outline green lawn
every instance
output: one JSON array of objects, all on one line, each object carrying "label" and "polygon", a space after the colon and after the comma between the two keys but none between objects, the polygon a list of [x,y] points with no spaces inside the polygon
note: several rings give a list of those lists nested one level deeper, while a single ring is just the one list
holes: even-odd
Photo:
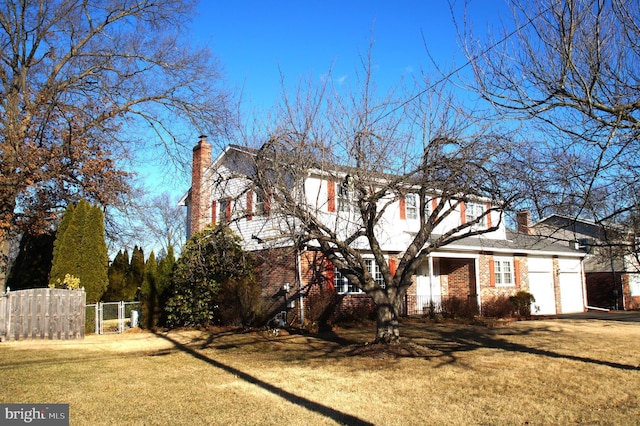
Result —
[{"label": "green lawn", "polygon": [[218,329],[210,332],[176,331],[165,334],[130,332],[119,335],[90,335],[79,341],[31,341],[0,343],[0,401],[6,403],[70,403],[71,425],[303,425],[360,424],[395,425],[499,424],[510,425],[593,424],[638,425],[640,417],[640,323],[604,321],[544,320],[516,322],[500,327],[440,324],[415,321],[403,323],[401,331],[408,344],[390,351],[365,343],[374,337],[373,326],[338,329],[324,335],[251,332]]}]

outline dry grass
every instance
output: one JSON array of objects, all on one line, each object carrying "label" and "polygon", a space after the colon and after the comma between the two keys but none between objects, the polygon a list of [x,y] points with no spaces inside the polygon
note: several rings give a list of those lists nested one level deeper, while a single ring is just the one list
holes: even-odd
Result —
[{"label": "dry grass", "polygon": [[166,334],[136,333],[100,336],[90,335],[80,341],[34,341],[0,343],[0,402],[31,403],[70,403],[71,425],[213,425],[232,424],[255,425],[298,425],[365,424],[387,425],[530,424],[638,424],[640,413],[640,323],[552,320],[520,322],[492,328],[475,326],[404,322],[402,331],[408,344],[392,349],[365,344],[373,335],[373,327],[341,329],[324,335],[285,334],[277,336],[260,332],[235,332],[221,329],[208,332],[180,331]]}]

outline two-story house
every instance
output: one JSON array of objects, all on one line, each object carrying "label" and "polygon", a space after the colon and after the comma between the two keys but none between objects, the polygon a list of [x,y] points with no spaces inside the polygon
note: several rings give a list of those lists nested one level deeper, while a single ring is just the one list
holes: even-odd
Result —
[{"label": "two-story house", "polygon": [[557,242],[574,246],[586,253],[584,265],[588,306],[594,308],[629,310],[634,309],[640,309],[640,263],[638,259],[638,240],[635,234],[616,224],[603,224],[583,219],[554,214],[544,218],[531,226],[532,233],[545,236]]},{"label": "two-story house", "polygon": [[[432,232],[434,236],[443,235],[462,224],[473,223],[475,228],[485,228],[492,231],[458,239],[450,244],[435,247],[419,264],[405,298],[403,310],[406,314],[421,314],[430,306],[437,306],[443,299],[455,297],[469,301],[482,310],[483,304],[500,295],[510,296],[521,290],[531,292],[535,298],[531,313],[545,315],[584,311],[586,302],[582,264],[584,253],[566,244],[558,244],[528,234],[507,229],[501,211],[496,210],[489,198],[469,197],[453,204]],[[192,186],[179,203],[187,207],[187,235],[191,235],[214,223],[226,222],[241,237],[245,249],[254,252],[262,261],[262,277],[263,295],[271,302],[273,311],[286,310],[303,319],[306,299],[315,286],[329,287],[339,294],[343,305],[369,303],[369,299],[358,287],[353,285],[321,253],[312,241],[300,246],[296,241],[296,235],[305,232],[299,221],[289,219],[286,211],[275,210],[268,189],[256,187],[251,181],[257,150],[233,145],[228,146],[212,162],[211,147],[203,137],[193,150]],[[336,232],[353,225],[350,221],[349,169],[336,166],[330,175],[326,170],[309,168],[305,172],[300,193],[313,208],[312,214]],[[393,273],[413,237],[420,230],[420,212],[438,208],[439,196],[436,192],[421,210],[419,203],[420,198],[408,188],[402,197],[388,200],[377,235],[386,261]],[[357,239],[349,243],[361,251],[370,274],[377,280],[381,279],[379,268],[366,244]]]}]

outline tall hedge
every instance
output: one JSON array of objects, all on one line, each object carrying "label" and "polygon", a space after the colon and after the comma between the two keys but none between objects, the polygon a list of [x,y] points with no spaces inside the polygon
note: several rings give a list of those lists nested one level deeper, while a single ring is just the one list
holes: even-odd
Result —
[{"label": "tall hedge", "polygon": [[74,281],[79,279],[79,285],[85,288],[88,303],[94,303],[99,301],[106,290],[108,281],[108,258],[104,226],[104,216],[101,207],[92,205],[87,200],[81,200],[76,207],[71,203],[66,209],[56,235],[49,285],[53,287],[65,287],[70,276]]},{"label": "tall hedge", "polygon": [[126,278],[129,268],[129,257],[128,252],[125,248],[124,252],[121,250],[117,253],[108,269],[108,286],[102,300],[106,302],[124,301],[125,283]]},{"label": "tall hedge", "polygon": [[123,298],[122,300],[129,301],[135,300],[142,285],[144,280],[145,270],[145,259],[143,250],[141,247],[135,246],[133,250],[129,267],[125,281],[125,286]]},{"label": "tall hedge", "polygon": [[162,307],[160,303],[160,297],[158,289],[159,278],[158,273],[158,264],[155,258],[155,253],[151,251],[144,268],[144,280],[139,293],[139,299],[141,303],[141,326],[148,329],[152,328],[158,324]]}]

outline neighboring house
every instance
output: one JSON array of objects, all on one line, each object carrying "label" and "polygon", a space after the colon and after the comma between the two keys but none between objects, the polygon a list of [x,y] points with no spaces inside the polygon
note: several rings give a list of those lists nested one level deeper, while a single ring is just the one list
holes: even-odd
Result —
[{"label": "neighboring house", "polygon": [[[187,207],[187,235],[203,230],[208,224],[226,222],[242,239],[244,248],[253,252],[262,260],[262,280],[263,296],[270,301],[273,312],[288,311],[291,315],[304,318],[306,297],[318,287],[331,289],[340,295],[342,307],[371,303],[370,299],[356,287],[350,285],[311,243],[299,248],[292,239],[280,239],[283,218],[272,212],[269,195],[252,186],[248,176],[256,150],[230,145],[211,162],[211,147],[202,138],[193,151],[192,187],[179,203]],[[582,264],[584,253],[566,244],[556,244],[548,240],[506,229],[499,212],[492,211],[476,226],[487,227],[498,224],[497,230],[478,236],[464,238],[431,253],[418,268],[405,300],[404,314],[421,314],[431,306],[437,306],[445,299],[455,297],[472,303],[482,310],[483,305],[501,295],[511,296],[520,291],[532,292],[536,300],[532,307],[532,314],[548,315],[584,311],[586,302]],[[405,251],[413,233],[419,229],[417,197],[410,193],[386,209],[383,249],[390,268],[394,270],[399,255]],[[308,170],[304,184],[307,199],[327,221],[335,220],[337,215],[348,214],[344,205],[342,186],[328,175],[316,170]],[[463,203],[435,229],[434,233],[443,233],[464,221],[470,221],[492,208],[487,199]],[[372,259],[367,264],[373,276],[380,279],[376,264]],[[362,247],[363,256],[367,256],[367,247]]]},{"label": "neighboring house", "polygon": [[555,241],[574,246],[587,253],[584,263],[588,306],[594,308],[617,309],[623,310],[640,309],[640,265],[638,261],[638,239],[634,234],[615,224],[603,225],[591,221],[558,215],[550,215],[531,226],[532,233],[546,236]]}]

